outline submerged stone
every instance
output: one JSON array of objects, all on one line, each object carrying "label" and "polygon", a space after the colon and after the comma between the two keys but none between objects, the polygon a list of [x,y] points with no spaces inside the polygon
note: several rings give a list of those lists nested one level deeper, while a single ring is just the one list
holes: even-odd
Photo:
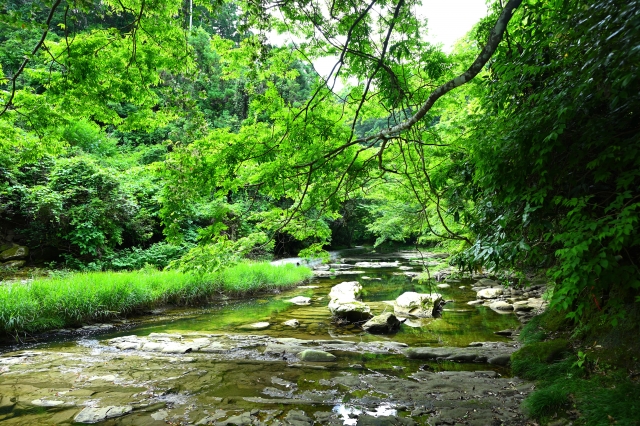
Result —
[{"label": "submerged stone", "polygon": [[309,305],[311,300],[311,297],[297,296],[293,298],[288,300],[288,302],[298,305]]},{"label": "submerged stone", "polygon": [[300,323],[297,319],[293,319],[283,322],[283,325],[295,328],[298,327],[299,327]]},{"label": "submerged stone", "polygon": [[266,329],[267,328],[271,325],[270,324],[269,322],[256,322],[258,323],[253,323],[246,326],[243,328],[248,328],[258,330]]},{"label": "submerged stone", "polygon": [[333,362],[338,359],[332,354],[324,351],[312,349],[307,349],[298,353],[297,355],[302,361],[309,362]]}]

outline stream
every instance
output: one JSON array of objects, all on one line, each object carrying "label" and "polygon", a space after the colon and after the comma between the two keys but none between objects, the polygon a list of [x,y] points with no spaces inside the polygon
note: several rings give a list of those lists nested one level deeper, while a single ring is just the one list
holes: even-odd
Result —
[{"label": "stream", "polygon": [[[447,261],[440,256],[410,251],[381,254],[361,249],[336,252],[333,264],[317,272],[317,278],[292,289],[247,300],[228,299],[209,307],[158,310],[149,315],[110,324],[91,324],[79,330],[61,330],[45,343],[0,348],[0,421],[4,425],[86,424],[125,425],[207,424],[224,425],[349,425],[528,424],[518,407],[533,385],[509,375],[508,357],[518,346],[512,339],[494,333],[521,325],[513,311],[501,312],[482,303],[474,304],[479,289],[491,282],[486,276],[469,279],[444,279],[439,286],[419,282],[415,277],[424,264],[440,270]],[[438,318],[408,318],[394,335],[375,335],[364,332],[360,326],[335,324],[327,307],[330,289],[343,281],[357,281],[363,286],[362,299],[375,315],[394,309],[388,303],[405,292],[439,292],[447,302]],[[297,305],[288,300],[298,296],[309,297],[310,304]]]}]

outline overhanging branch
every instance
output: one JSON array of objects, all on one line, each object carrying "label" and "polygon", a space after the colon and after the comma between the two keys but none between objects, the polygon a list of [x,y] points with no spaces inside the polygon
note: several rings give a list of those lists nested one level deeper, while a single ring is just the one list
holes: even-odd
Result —
[{"label": "overhanging branch", "polygon": [[454,89],[470,81],[478,74],[493,55],[505,32],[508,23],[513,15],[515,9],[521,4],[522,0],[510,0],[505,6],[490,34],[487,42],[479,55],[467,70],[467,71],[435,89],[416,113],[407,120],[397,125],[384,130],[376,134],[359,139],[353,142],[361,143],[379,139],[384,140],[393,137],[409,129],[425,116],[439,98]]}]

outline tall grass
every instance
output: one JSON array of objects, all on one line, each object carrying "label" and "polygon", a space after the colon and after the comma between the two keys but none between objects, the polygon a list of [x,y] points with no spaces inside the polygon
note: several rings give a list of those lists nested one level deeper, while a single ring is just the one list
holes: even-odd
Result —
[{"label": "tall grass", "polygon": [[310,278],[312,274],[308,268],[291,265],[273,266],[267,263],[254,263],[244,262],[212,274],[188,274],[172,271],[98,272],[78,273],[59,278],[38,279],[26,284],[14,283],[0,287],[0,333],[40,332],[50,329],[76,325],[86,322],[103,320],[147,308],[168,303],[181,305],[210,301],[220,292],[241,295],[287,287]]}]

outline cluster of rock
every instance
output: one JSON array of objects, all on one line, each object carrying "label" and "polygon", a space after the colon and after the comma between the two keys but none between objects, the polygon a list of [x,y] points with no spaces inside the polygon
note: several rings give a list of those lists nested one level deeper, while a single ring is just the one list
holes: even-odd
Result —
[{"label": "cluster of rock", "polygon": [[432,318],[442,303],[442,296],[437,293],[428,293],[405,292],[395,300],[386,302],[393,307],[393,313],[387,311],[374,317],[369,306],[360,300],[362,285],[356,281],[338,283],[333,286],[329,295],[330,300],[328,307],[335,320],[344,323],[363,323],[362,328],[370,333],[381,334],[392,333],[397,330],[401,323],[408,318]]},{"label": "cluster of rock", "polygon": [[29,254],[29,250],[28,247],[15,244],[16,243],[5,243],[0,245],[0,268],[18,268],[23,266],[26,264],[26,260]]},{"label": "cluster of rock", "polygon": [[549,303],[541,297],[547,288],[541,284],[535,284],[523,289],[504,287],[494,280],[483,278],[478,281],[472,289],[476,292],[476,300],[468,302],[469,305],[480,305],[487,306],[496,312],[506,314],[515,313],[520,321],[525,323],[545,309]]},{"label": "cluster of rock", "polygon": [[309,340],[293,338],[274,338],[262,335],[193,334],[186,335],[167,333],[153,333],[145,337],[133,335],[114,338],[107,341],[109,346],[122,351],[131,351],[148,352],[167,355],[200,354],[220,355],[227,359],[251,359],[268,360],[279,359],[291,362],[318,362],[323,363],[336,361],[338,357],[330,352],[346,352],[384,354],[402,354],[411,359],[440,360],[473,363],[487,363],[497,365],[508,365],[511,355],[518,347],[516,343],[482,342],[472,343],[467,347],[410,347],[406,344],[391,341],[357,342],[345,340]]}]

